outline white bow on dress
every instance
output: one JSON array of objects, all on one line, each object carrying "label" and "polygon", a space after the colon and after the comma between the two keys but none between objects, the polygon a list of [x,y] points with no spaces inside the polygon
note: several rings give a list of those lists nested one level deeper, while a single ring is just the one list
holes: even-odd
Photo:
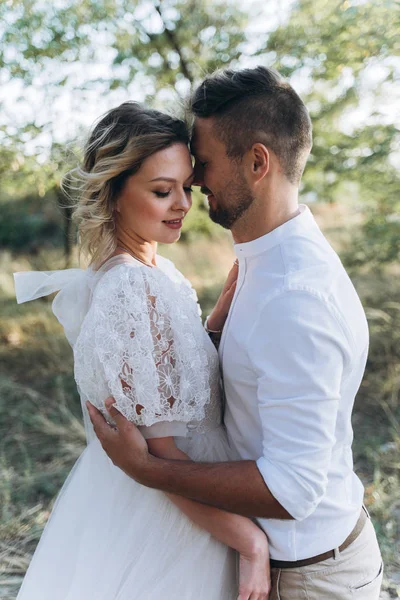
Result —
[{"label": "white bow on dress", "polygon": [[58,320],[64,328],[65,334],[69,342],[73,346],[79,334],[83,320],[86,315],[90,305],[91,295],[91,281],[95,273],[91,268],[85,269],[70,269],[50,271],[31,271],[14,273],[14,279],[17,303],[19,304],[39,298],[55,292],[59,292],[52,303],[52,310]]}]

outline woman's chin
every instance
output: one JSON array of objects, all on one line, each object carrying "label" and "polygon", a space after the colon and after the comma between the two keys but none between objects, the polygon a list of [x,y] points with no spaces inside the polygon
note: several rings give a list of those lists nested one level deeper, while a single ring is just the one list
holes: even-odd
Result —
[{"label": "woman's chin", "polygon": [[162,244],[172,244],[176,242],[180,239],[181,235],[181,230],[175,230],[177,231],[172,231],[166,235],[162,235],[157,241]]},{"label": "woman's chin", "polygon": [[179,241],[179,240],[181,236],[181,231],[177,231],[179,232],[176,232],[173,238],[169,243],[174,243],[178,241]]}]

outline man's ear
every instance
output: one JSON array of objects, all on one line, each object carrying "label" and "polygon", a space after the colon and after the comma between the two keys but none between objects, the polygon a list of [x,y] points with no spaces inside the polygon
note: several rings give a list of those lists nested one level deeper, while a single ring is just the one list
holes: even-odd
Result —
[{"label": "man's ear", "polygon": [[269,171],[270,167],[270,155],[269,151],[265,145],[260,143],[255,143],[252,147],[250,151],[251,167],[252,177],[254,178],[254,182],[257,182],[261,180],[266,176]]}]

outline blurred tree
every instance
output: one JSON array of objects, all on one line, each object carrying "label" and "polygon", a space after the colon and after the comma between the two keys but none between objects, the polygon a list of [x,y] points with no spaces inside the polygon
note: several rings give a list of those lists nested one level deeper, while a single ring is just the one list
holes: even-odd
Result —
[{"label": "blurred tree", "polygon": [[386,96],[400,80],[400,4],[394,0],[299,0],[293,7],[289,20],[270,35],[258,54],[305,90],[302,96],[310,111],[313,124],[314,144],[303,182],[303,194],[311,199],[333,202],[350,200],[361,206],[366,216],[362,236],[353,240],[352,247],[346,256],[348,262],[359,264],[372,261],[381,262],[397,260],[400,256],[400,173],[393,160],[397,152],[397,163],[400,153],[400,112],[386,112]]},{"label": "blurred tree", "polygon": [[[399,211],[399,164],[400,134],[394,113],[387,109],[386,96],[391,95],[400,76],[400,4],[395,0],[299,0],[292,3],[289,16],[270,34],[270,23],[259,18],[256,1],[249,4],[246,15],[236,2],[225,0],[135,0],[68,0],[50,3],[46,0],[7,0],[0,4],[0,77],[3,84],[20,79],[25,85],[42,81],[48,98],[55,97],[64,86],[97,90],[104,94],[127,88],[133,83],[146,102],[159,107],[176,107],[199,79],[217,67],[241,64],[244,52],[250,52],[252,61],[274,66],[300,89],[312,116],[314,131],[314,147],[306,170],[302,192],[305,199],[333,202],[351,200],[365,211],[364,236],[354,238],[349,258],[355,265],[373,260],[380,262],[395,260],[399,255],[400,224],[397,218]],[[19,129],[12,122],[0,129],[4,147],[0,154],[0,176],[8,181],[8,189],[20,192],[25,188],[43,194],[58,183],[64,163],[60,159],[60,148],[53,144],[55,156],[43,162],[43,156],[29,156],[24,149],[43,130],[54,139],[51,122],[40,126],[36,122]],[[203,212],[199,219],[192,219],[190,230],[202,232],[208,229],[203,203],[196,197],[197,210]],[[255,34],[245,32],[249,18],[257,25]],[[85,71],[84,83],[76,80],[77,66]],[[101,78],[96,67],[103,64]]]},{"label": "blurred tree", "polygon": [[[0,74],[5,83],[19,79],[27,86],[40,80],[44,81],[50,96],[61,86],[65,86],[74,81],[76,64],[87,66],[85,87],[99,89],[105,92],[137,83],[141,88],[146,102],[157,106],[169,104],[183,113],[183,101],[195,81],[218,67],[229,64],[241,55],[244,42],[247,17],[233,1],[217,0],[212,3],[208,0],[167,0],[151,2],[147,0],[88,0],[50,3],[39,0],[9,1],[0,4]],[[53,137],[56,124],[46,123],[40,127],[36,123],[23,130],[15,130],[15,123],[9,123],[0,133],[4,142],[4,149],[0,155],[0,175],[9,191],[22,192],[36,188],[38,194],[42,195],[53,189],[60,205],[69,205],[59,188],[61,176],[67,169],[59,144],[53,144],[49,159],[43,163],[39,155],[26,162],[24,148],[43,130]],[[91,75],[89,63],[97,61],[110,62],[108,72],[100,79]],[[65,227],[67,264],[71,255],[70,210],[67,206]],[[201,215],[199,226],[192,229],[200,232],[207,229],[205,215]],[[195,204],[197,210],[205,214],[205,206],[197,197]],[[22,187],[16,185],[15,172]],[[109,57],[104,59],[104,48]]]},{"label": "blurred tree", "polygon": [[[37,74],[49,67],[49,61],[67,64],[86,63],[102,53],[101,44],[105,45],[112,58],[113,71],[111,80],[106,80],[111,88],[129,84],[139,75],[145,75],[152,88],[152,92],[171,86],[180,94],[191,84],[205,73],[232,62],[241,55],[247,21],[246,13],[238,8],[235,2],[222,0],[160,0],[87,0],[49,3],[38,0],[9,0],[0,5],[0,19],[3,23],[2,42],[0,49],[0,68],[6,69],[10,78],[21,78],[27,83],[31,83]],[[57,71],[51,85],[64,85],[70,75],[61,78]],[[98,79],[92,80],[88,72],[87,85],[98,83]]]}]

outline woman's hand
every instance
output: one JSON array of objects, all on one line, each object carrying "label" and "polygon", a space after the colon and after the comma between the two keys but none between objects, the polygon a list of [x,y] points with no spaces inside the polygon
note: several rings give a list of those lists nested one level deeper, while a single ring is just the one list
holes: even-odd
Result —
[{"label": "woman's hand", "polygon": [[208,319],[207,324],[209,329],[217,332],[222,331],[230,308],[236,287],[236,285],[238,274],[238,262],[235,261],[229,273],[225,284],[214,308]]},{"label": "woman's hand", "polygon": [[266,536],[262,533],[260,538],[250,552],[240,553],[239,578],[239,591],[238,600],[268,600],[271,585],[269,555],[268,542]]}]

